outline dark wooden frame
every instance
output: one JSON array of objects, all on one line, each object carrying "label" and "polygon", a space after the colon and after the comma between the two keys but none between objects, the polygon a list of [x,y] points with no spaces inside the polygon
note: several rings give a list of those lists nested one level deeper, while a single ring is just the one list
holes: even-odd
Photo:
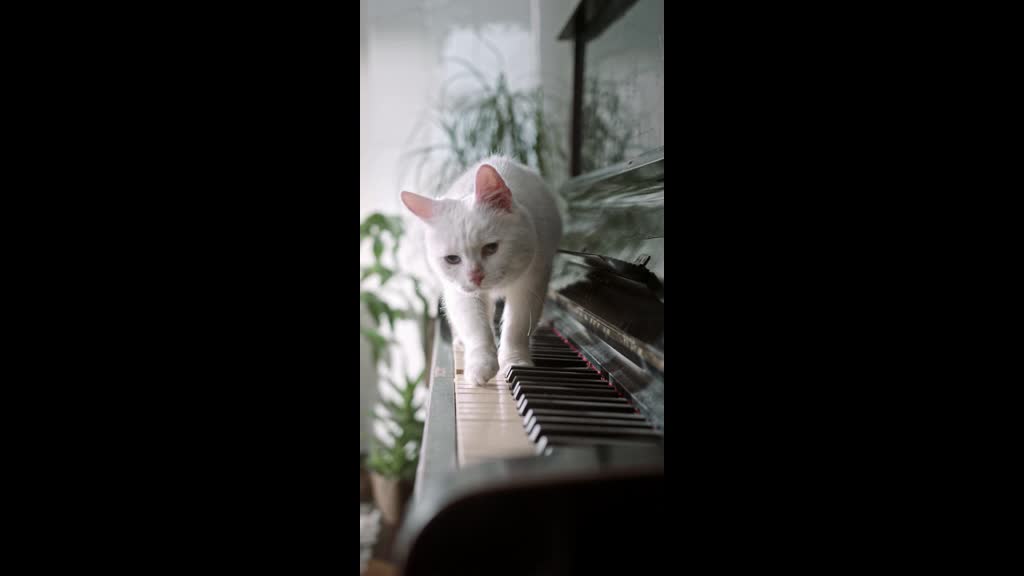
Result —
[{"label": "dark wooden frame", "polygon": [[582,119],[586,44],[597,37],[638,1],[636,0],[582,0],[559,35],[558,40],[572,40],[574,44],[573,88],[571,120],[570,163],[570,178],[581,175]]}]

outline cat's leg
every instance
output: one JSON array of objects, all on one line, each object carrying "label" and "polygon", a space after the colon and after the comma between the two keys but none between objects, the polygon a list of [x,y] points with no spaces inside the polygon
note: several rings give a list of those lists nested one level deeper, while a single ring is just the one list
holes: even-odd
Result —
[{"label": "cat's leg", "polygon": [[482,385],[494,377],[498,369],[494,333],[491,325],[488,321],[494,313],[488,313],[488,308],[493,308],[493,302],[487,294],[464,295],[454,290],[446,290],[444,295],[447,314],[465,350],[464,374],[466,381],[474,385]]},{"label": "cat's leg", "polygon": [[527,278],[513,286],[506,294],[506,300],[502,320],[501,343],[498,357],[502,372],[512,365],[521,365],[532,366],[529,349],[529,337],[540,320],[543,309],[543,295],[547,286],[547,274],[540,278]]}]

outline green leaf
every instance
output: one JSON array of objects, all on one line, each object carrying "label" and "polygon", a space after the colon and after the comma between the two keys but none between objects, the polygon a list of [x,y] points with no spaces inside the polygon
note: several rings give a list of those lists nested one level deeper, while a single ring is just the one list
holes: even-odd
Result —
[{"label": "green leaf", "polygon": [[393,269],[375,264],[374,265],[366,268],[361,272],[360,281],[364,282],[371,277],[376,276],[380,279],[380,285],[383,286],[395,275],[395,271]]},{"label": "green leaf", "polygon": [[380,230],[387,226],[386,218],[382,213],[371,213],[361,224],[360,229],[360,235],[361,241],[369,236],[378,234]]},{"label": "green leaf", "polygon": [[383,321],[383,319],[387,319],[389,325],[393,332],[395,320],[400,319],[406,316],[402,310],[394,308],[389,304],[378,297],[373,293],[368,291],[360,291],[360,300],[365,304],[369,313],[375,324],[375,327],[379,327]]},{"label": "green leaf", "polygon": [[385,408],[392,416],[399,415],[403,412],[404,408],[403,406],[391,400],[384,399],[380,402]]},{"label": "green leaf", "polygon": [[378,265],[380,265],[380,258],[383,252],[384,247],[383,242],[380,237],[374,237],[372,240],[372,247],[374,258]]},{"label": "green leaf", "polygon": [[385,337],[373,328],[364,327],[360,327],[360,332],[367,340],[371,347],[371,351],[375,365],[383,360],[385,364],[389,364],[389,359],[385,353],[393,341]]}]

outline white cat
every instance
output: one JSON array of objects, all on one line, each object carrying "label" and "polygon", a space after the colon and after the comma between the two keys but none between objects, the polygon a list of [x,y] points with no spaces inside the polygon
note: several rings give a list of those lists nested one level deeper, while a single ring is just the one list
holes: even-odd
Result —
[{"label": "white cat", "polygon": [[[465,379],[472,384],[482,385],[510,365],[531,365],[528,338],[540,318],[552,267],[552,260],[561,239],[562,225],[555,201],[544,182],[536,172],[505,157],[494,156],[481,161],[461,176],[440,199],[432,199],[405,191],[400,195],[405,206],[426,224],[426,250],[428,264],[442,283],[444,306],[456,337],[465,348]],[[496,349],[493,318],[497,298],[505,298],[500,347]]]}]

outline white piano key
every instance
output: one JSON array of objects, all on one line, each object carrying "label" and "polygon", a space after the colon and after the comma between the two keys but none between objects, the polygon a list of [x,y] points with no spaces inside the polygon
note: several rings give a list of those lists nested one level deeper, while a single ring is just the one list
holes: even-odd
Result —
[{"label": "white piano key", "polygon": [[522,419],[516,408],[516,403],[502,374],[482,386],[468,385],[463,375],[464,358],[462,350],[454,350],[455,367],[456,437],[459,466],[467,466],[490,460],[531,455],[535,454],[535,447],[526,435]]}]

